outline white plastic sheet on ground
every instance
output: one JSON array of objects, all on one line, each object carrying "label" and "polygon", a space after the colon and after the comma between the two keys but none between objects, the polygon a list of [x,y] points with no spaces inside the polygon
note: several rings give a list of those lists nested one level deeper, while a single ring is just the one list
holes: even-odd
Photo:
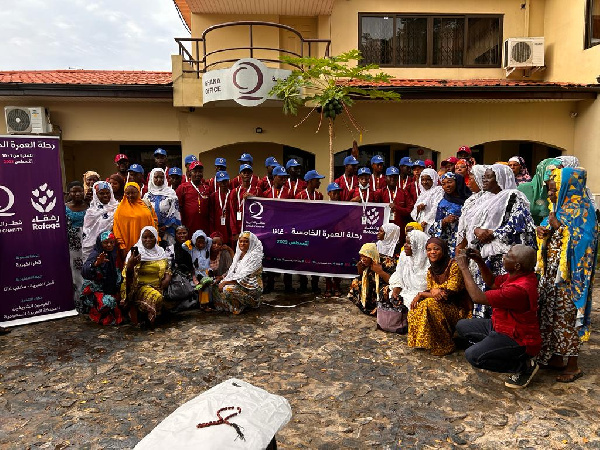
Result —
[{"label": "white plastic sheet on ground", "polygon": [[[285,398],[271,394],[244,381],[232,378],[214,387],[184,404],[167,417],[136,446],[135,450],[232,449],[265,449],[275,435],[292,417],[291,407]],[[240,439],[234,427],[223,423],[204,428],[197,428],[197,424],[218,420],[217,411],[225,407],[235,407],[235,410],[223,411],[220,416],[224,418],[241,408],[241,413],[229,420],[241,427],[245,440]]]}]

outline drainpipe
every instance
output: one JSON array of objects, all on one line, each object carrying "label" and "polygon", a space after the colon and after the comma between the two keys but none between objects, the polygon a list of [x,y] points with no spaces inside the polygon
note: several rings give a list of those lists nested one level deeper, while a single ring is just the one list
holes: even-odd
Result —
[{"label": "drainpipe", "polygon": [[523,0],[523,2],[521,5],[522,8],[525,9],[524,20],[524,37],[529,37],[530,21],[530,0]]}]

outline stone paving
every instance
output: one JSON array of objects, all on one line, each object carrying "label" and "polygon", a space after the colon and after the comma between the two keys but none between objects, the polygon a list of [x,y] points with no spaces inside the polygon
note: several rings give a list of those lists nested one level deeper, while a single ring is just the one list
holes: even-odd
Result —
[{"label": "stone paving", "polygon": [[[559,449],[600,448],[600,400],[598,383],[600,338],[596,332],[580,357],[585,376],[571,384],[555,383],[553,373],[541,371],[525,391],[504,388],[505,375],[474,370],[465,362],[462,350],[441,359],[406,347],[406,337],[376,331],[374,318],[364,316],[346,300],[272,294],[265,297],[265,302],[287,306],[307,302],[293,308],[267,306],[240,316],[195,312],[181,313],[150,332],[130,326],[100,327],[81,317],[21,326],[0,338],[0,448],[99,449],[131,448],[176,407],[229,377],[237,377],[289,399],[294,417],[277,436],[279,448],[554,448]],[[600,322],[599,309],[596,305],[592,322]]]}]

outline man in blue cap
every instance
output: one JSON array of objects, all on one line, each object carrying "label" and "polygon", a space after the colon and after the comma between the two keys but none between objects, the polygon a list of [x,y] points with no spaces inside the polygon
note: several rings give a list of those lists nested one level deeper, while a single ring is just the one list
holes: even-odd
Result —
[{"label": "man in blue cap", "polygon": [[391,212],[389,221],[400,227],[400,235],[401,243],[405,235],[405,227],[407,223],[411,221],[411,214],[414,204],[411,197],[403,190],[399,189],[398,185],[400,172],[397,167],[391,166],[386,169],[386,180],[387,186],[377,192],[379,198],[382,203],[389,204]]},{"label": "man in blue cap", "polygon": [[267,170],[267,175],[264,176],[259,186],[262,191],[266,191],[272,187],[272,181],[273,177],[272,173],[274,168],[280,165],[276,158],[270,155],[265,161],[265,166]]},{"label": "man in blue cap", "polygon": [[[167,162],[168,162],[166,149],[158,148],[154,152],[154,156],[155,168],[161,168],[165,174],[168,172]],[[149,179],[150,173],[146,174],[146,184],[149,184]]]},{"label": "man in blue cap", "polygon": [[234,179],[241,178],[242,181],[240,185],[232,189],[230,196],[230,208],[231,212],[230,219],[231,223],[230,225],[233,242],[237,241],[238,236],[242,228],[242,218],[244,199],[250,196],[260,196],[263,194],[259,190],[257,184],[252,185],[253,173],[253,169],[251,165],[247,164],[241,164],[239,171],[239,176]]},{"label": "man in blue cap", "polygon": [[177,188],[181,185],[183,176],[182,170],[180,168],[176,167],[170,167],[167,174],[168,176],[168,183],[171,187],[173,190],[177,190]]},{"label": "man in blue cap", "polygon": [[300,178],[302,170],[301,164],[295,159],[290,159],[286,164],[286,170],[290,175],[288,180],[287,185],[290,190],[291,194],[294,198],[301,191],[306,188],[306,182]]},{"label": "man in blue cap", "polygon": [[327,189],[327,193],[329,197],[330,201],[342,201],[341,197],[342,193],[342,189],[337,182],[333,182],[328,184]]},{"label": "man in blue cap", "polygon": [[[226,159],[221,157],[217,157],[215,160],[215,174],[218,172],[222,171],[226,171]],[[207,181],[209,188],[209,190],[210,194],[211,194],[217,190],[217,183],[216,176],[211,178]]]},{"label": "man in blue cap", "polygon": [[419,183],[420,176],[422,172],[425,168],[425,162],[422,160],[418,159],[413,162],[412,174],[414,181],[417,198],[421,193],[421,191]]},{"label": "man in blue cap", "polygon": [[137,183],[140,187],[141,198],[147,191],[147,187],[145,183],[144,168],[139,164],[131,164],[128,169],[128,176],[126,181],[131,181]]},{"label": "man in blue cap", "polygon": [[[253,157],[248,153],[243,153],[238,160],[241,165],[249,165],[253,168]],[[262,193],[260,186],[261,181],[259,177],[253,173],[251,180],[251,185],[257,187],[260,193]],[[242,182],[241,173],[231,181],[231,188],[235,188],[241,185]]]},{"label": "man in blue cap", "polygon": [[323,200],[323,196],[318,190],[321,184],[321,179],[326,178],[315,170],[310,170],[305,174],[304,179],[306,183],[306,186],[303,190],[296,194],[295,198],[303,200]]},{"label": "man in blue cap", "polygon": [[182,223],[187,227],[190,235],[199,230],[207,231],[210,229],[209,210],[209,198],[208,187],[203,177],[203,172],[204,168],[201,161],[193,161],[189,167],[191,174],[191,178],[189,182],[182,183],[176,191],[179,202]]},{"label": "man in blue cap", "polygon": [[356,171],[359,164],[358,160],[354,156],[350,155],[344,159],[344,174],[334,181],[342,188],[342,201],[348,201],[352,199],[351,195],[354,191],[358,184],[358,179],[356,175]]},{"label": "man in blue cap", "polygon": [[211,223],[210,232],[220,232],[223,236],[223,244],[232,245],[231,238],[231,212],[230,201],[231,191],[229,185],[230,177],[226,171],[218,171],[214,177],[217,183],[217,190],[210,195],[209,200],[209,212]]},{"label": "man in blue cap", "polygon": [[379,202],[379,197],[376,191],[375,191],[370,187],[370,183],[371,173],[370,169],[366,167],[363,167],[358,170],[358,184],[350,194],[350,201],[354,202],[367,203],[374,203]]},{"label": "man in blue cap", "polygon": [[386,186],[386,180],[384,174],[384,158],[380,155],[376,155],[371,158],[371,168],[372,172],[370,182],[370,187],[375,191],[376,191]]},{"label": "man in blue cap", "polygon": [[184,166],[186,170],[185,175],[185,182],[189,182],[191,179],[191,175],[189,167],[191,163],[198,160],[196,156],[191,154],[185,157],[184,162]]},{"label": "man in blue cap", "polygon": [[273,178],[271,187],[268,189],[263,191],[262,197],[266,198],[283,199],[290,199],[290,193],[289,189],[286,185],[287,178],[289,175],[286,171],[284,167],[279,165],[274,167],[272,172]]},{"label": "man in blue cap", "polygon": [[409,195],[413,202],[415,202],[417,198],[415,186],[413,177],[411,176],[413,164],[413,162],[410,157],[404,157],[400,159],[399,166],[400,172],[399,185],[400,189],[404,191]]}]

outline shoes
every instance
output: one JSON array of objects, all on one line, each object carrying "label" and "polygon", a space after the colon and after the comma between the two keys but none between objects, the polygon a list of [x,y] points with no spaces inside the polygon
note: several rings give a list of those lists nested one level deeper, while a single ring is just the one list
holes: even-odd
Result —
[{"label": "shoes", "polygon": [[505,383],[506,387],[517,389],[521,389],[527,387],[539,369],[539,365],[532,360],[528,360],[528,368],[524,371],[520,373],[510,375]]}]

